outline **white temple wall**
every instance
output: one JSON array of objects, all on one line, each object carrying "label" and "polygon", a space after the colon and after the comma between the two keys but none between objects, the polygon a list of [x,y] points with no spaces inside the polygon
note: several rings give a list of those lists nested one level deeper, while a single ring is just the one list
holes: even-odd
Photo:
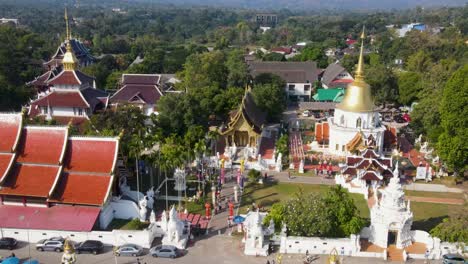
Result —
[{"label": "white temple wall", "polygon": [[[113,210],[113,216],[114,218],[123,219],[130,219],[139,218],[139,210],[138,205],[134,202],[129,200],[125,200],[121,199],[122,200],[112,201],[110,204]],[[143,194],[140,198],[140,199],[144,197]]]},{"label": "white temple wall", "polygon": [[280,253],[286,254],[305,254],[307,250],[311,254],[329,254],[335,247],[339,255],[343,254],[349,256],[355,255],[360,249],[359,240],[359,236],[351,235],[350,238],[330,238],[308,237],[284,236],[281,237],[280,248]]},{"label": "white temple wall", "polygon": [[57,236],[68,238],[74,242],[82,242],[86,240],[98,240],[102,242],[106,245],[117,246],[127,243],[133,243],[149,249],[154,238],[158,236],[162,236],[162,234],[158,233],[160,229],[151,228],[152,224],[147,230],[124,230],[102,231],[81,232],[67,231],[43,230],[33,230],[4,228],[0,230],[1,237],[12,237],[20,241],[35,243],[42,239],[45,239]]}]

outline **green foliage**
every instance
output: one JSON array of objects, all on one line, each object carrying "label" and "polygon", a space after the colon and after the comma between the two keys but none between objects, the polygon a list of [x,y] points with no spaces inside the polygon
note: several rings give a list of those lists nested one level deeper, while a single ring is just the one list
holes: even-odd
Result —
[{"label": "green foliage", "polygon": [[322,68],[326,68],[328,65],[328,59],[325,55],[325,51],[323,47],[321,45],[313,44],[309,44],[302,50],[300,55],[294,57],[294,60],[307,61],[313,61],[317,62],[317,67]]},{"label": "green foliage", "polygon": [[345,237],[354,234],[359,233],[365,223],[363,219],[359,216],[359,212],[355,205],[353,200],[347,191],[339,187],[330,187],[326,194],[323,196],[313,193],[306,194],[301,191],[295,194],[293,198],[281,205],[277,205],[277,207],[268,220],[272,218],[276,221],[284,221],[288,228],[288,234],[295,236],[306,236],[310,237],[314,236],[323,237]]},{"label": "green foliage", "polygon": [[227,84],[228,70],[224,63],[226,58],[223,52],[219,51],[190,55],[184,65],[184,70],[180,74],[182,81],[178,87],[189,89],[203,88],[212,86],[216,87],[225,88]]},{"label": "green foliage", "polygon": [[229,52],[227,56],[227,59],[225,64],[227,68],[228,74],[227,79],[227,83],[229,87],[244,87],[247,83],[248,70],[245,62],[244,61],[244,54],[241,49],[236,49]]},{"label": "green foliage", "polygon": [[448,166],[457,172],[463,173],[468,168],[468,109],[466,105],[468,101],[468,65],[465,65],[464,67],[455,72],[445,86],[442,97],[442,101],[440,111],[442,122],[442,127],[443,131],[439,139],[438,150],[443,160],[446,161]]},{"label": "green foliage", "polygon": [[261,172],[254,169],[251,169],[248,173],[248,178],[250,182],[252,182],[256,183],[262,176],[261,177]]},{"label": "green foliage", "polygon": [[442,223],[439,224],[429,232],[433,237],[437,237],[444,241],[455,243],[463,243],[468,244],[468,228],[467,230],[468,222],[468,212],[465,205],[465,209],[455,212],[449,217],[444,219]]},{"label": "green foliage", "polygon": [[271,122],[275,122],[279,121],[286,106],[286,93],[284,89],[285,83],[278,76],[271,74],[260,74],[255,78],[254,83],[254,87],[252,91],[255,101],[259,108],[267,113],[267,120]]},{"label": "green foliage", "polygon": [[287,134],[284,134],[280,136],[280,137],[276,142],[276,151],[279,155],[280,152],[282,155],[283,163],[287,163],[287,161],[289,154],[289,138]]},{"label": "green foliage", "polygon": [[399,101],[399,102],[405,105],[409,105],[418,98],[418,93],[422,90],[421,79],[420,75],[414,72],[404,72],[398,75]]},{"label": "green foliage", "polygon": [[123,227],[122,229],[127,230],[141,230],[145,229],[148,225],[147,223],[142,222],[138,219],[133,219],[124,226]]},{"label": "green foliage", "polygon": [[285,211],[285,207],[283,203],[276,203],[271,206],[271,207],[267,215],[263,220],[263,224],[264,226],[268,226],[272,218],[275,225],[275,230],[277,231],[281,230],[282,224],[284,219],[283,219]]},{"label": "green foliage", "polygon": [[375,101],[379,103],[390,102],[396,102],[398,97],[398,91],[397,80],[393,73],[391,69],[382,64],[378,64],[373,66],[366,69],[366,79],[367,83],[371,86],[372,91]]},{"label": "green foliage", "polygon": [[264,55],[263,56],[263,61],[286,61],[285,56],[282,54],[274,52],[270,52],[272,53],[268,53]]}]

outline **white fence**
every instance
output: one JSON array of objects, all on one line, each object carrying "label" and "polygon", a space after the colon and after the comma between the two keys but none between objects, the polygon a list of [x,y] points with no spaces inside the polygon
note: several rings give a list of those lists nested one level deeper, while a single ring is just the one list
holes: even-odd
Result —
[{"label": "white fence", "polygon": [[340,255],[354,256],[358,252],[360,251],[359,236],[351,235],[350,238],[329,238],[307,237],[283,236],[281,237],[280,248],[280,253],[292,253],[303,254],[307,252],[307,250],[309,254],[328,254],[334,249],[336,249]]},{"label": "white fence", "polygon": [[12,237],[20,241],[28,241],[31,243],[36,243],[40,240],[59,236],[70,239],[75,242],[81,242],[87,240],[98,240],[102,242],[106,245],[118,246],[127,243],[131,243],[139,245],[145,248],[149,248],[154,238],[163,235],[155,224],[152,224],[148,229],[135,231],[133,230],[124,230],[102,231],[81,232],[46,230],[32,230],[4,228],[0,230],[1,237]]}]

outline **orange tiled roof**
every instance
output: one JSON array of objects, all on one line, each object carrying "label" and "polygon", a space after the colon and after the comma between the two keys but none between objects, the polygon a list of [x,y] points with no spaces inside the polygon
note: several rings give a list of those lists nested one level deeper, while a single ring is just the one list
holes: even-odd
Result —
[{"label": "orange tiled roof", "polygon": [[18,165],[13,168],[10,174],[6,179],[0,191],[0,194],[23,196],[43,197],[45,198],[49,196],[61,168],[60,166],[52,166],[30,165],[21,164],[23,165]]},{"label": "orange tiled roof", "polygon": [[103,204],[110,190],[110,185],[112,182],[113,177],[100,175],[72,173],[63,173],[56,189],[49,202],[56,202],[72,204],[93,205],[97,205],[99,206]]},{"label": "orange tiled roof", "polygon": [[67,149],[64,169],[68,171],[81,172],[86,172],[105,173],[109,174],[113,171],[115,160],[117,155],[118,143],[117,139],[108,140],[110,139],[94,139],[73,137],[69,139]]},{"label": "orange tiled roof", "polygon": [[15,155],[10,153],[0,153],[0,182],[2,181],[5,176],[6,176],[8,171],[12,164],[15,157]]},{"label": "orange tiled roof", "polygon": [[15,147],[18,141],[20,135],[20,131],[22,123],[22,118],[21,114],[0,114],[0,133],[1,137],[0,144],[0,152],[11,152]]},{"label": "orange tiled roof", "polygon": [[37,163],[48,164],[59,164],[63,156],[64,146],[68,133],[67,127],[58,128],[44,127],[25,127],[23,130],[23,135],[20,141],[17,162]]}]

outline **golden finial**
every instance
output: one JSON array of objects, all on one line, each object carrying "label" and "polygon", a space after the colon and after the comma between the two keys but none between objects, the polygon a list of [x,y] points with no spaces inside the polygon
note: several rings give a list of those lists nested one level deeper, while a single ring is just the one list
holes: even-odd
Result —
[{"label": "golden finial", "polygon": [[64,15],[66,26],[66,40],[69,41],[70,39],[70,35],[71,37],[70,31],[68,17],[67,9],[65,6],[65,15]]},{"label": "golden finial", "polygon": [[365,32],[365,28],[364,26],[360,37],[361,39],[361,45],[359,59],[357,68],[355,74],[355,80],[363,80],[364,76],[364,65],[363,54],[364,46]]},{"label": "golden finial", "polygon": [[125,132],[125,129],[122,129],[118,136],[119,141],[123,136]]}]

